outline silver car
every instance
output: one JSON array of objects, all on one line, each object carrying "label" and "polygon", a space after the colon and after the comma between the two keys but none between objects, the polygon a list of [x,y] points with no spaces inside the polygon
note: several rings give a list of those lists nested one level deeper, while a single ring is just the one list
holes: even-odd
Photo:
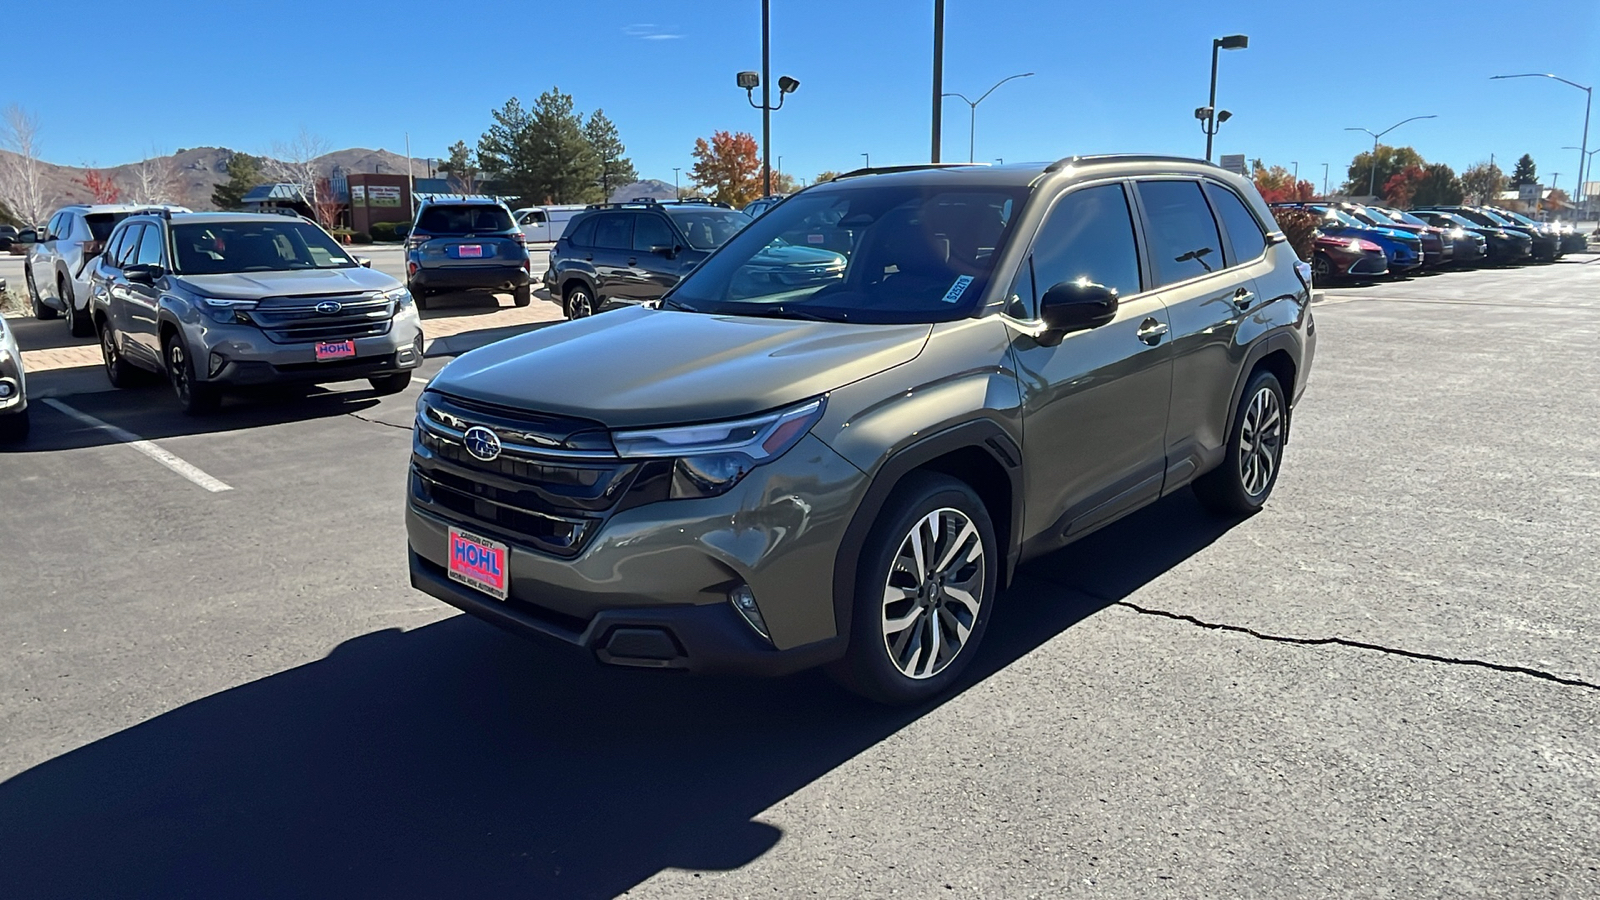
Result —
[{"label": "silver car", "polygon": [[60,314],[66,318],[72,335],[82,337],[93,333],[89,302],[89,272],[92,261],[104,248],[106,241],[116,224],[134,213],[151,210],[188,211],[185,207],[118,204],[69,205],[57,211],[29,250],[24,266],[25,277],[31,296],[35,318],[50,319]]},{"label": "silver car", "polygon": [[26,393],[26,379],[20,350],[12,332],[4,318],[0,316],[0,442],[16,442],[25,439],[29,431],[29,414]]},{"label": "silver car", "polygon": [[178,213],[131,216],[116,227],[91,271],[92,320],[98,332],[107,375],[114,387],[126,386],[142,369],[166,375],[186,413],[214,410],[227,387],[284,383],[322,383],[366,379],[380,395],[403,391],[423,357],[423,333],[414,300],[403,284],[350,256],[329,234],[306,219],[267,214]]}]

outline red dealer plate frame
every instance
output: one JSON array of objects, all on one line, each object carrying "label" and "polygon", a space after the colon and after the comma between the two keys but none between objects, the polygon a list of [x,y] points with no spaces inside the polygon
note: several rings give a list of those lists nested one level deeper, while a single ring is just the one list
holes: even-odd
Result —
[{"label": "red dealer plate frame", "polygon": [[457,257],[465,259],[468,258],[482,258],[484,253],[482,244],[464,244],[457,247]]},{"label": "red dealer plate frame", "polygon": [[447,549],[447,570],[449,579],[503,601],[507,599],[509,549],[506,544],[487,539],[451,525],[449,531]]},{"label": "red dealer plate frame", "polygon": [[315,360],[321,362],[342,359],[354,358],[357,354],[354,340],[346,340],[344,341],[317,342],[314,348]]}]

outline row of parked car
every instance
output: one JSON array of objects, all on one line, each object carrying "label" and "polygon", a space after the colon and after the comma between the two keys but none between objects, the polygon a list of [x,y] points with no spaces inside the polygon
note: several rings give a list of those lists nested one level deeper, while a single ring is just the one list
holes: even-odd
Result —
[{"label": "row of parked car", "polygon": [[1351,203],[1307,202],[1272,204],[1276,209],[1304,209],[1322,218],[1314,240],[1313,271],[1318,282],[1370,279],[1382,276],[1402,276],[1424,270],[1482,265],[1510,265],[1530,261],[1554,261],[1566,253],[1585,250],[1588,238],[1569,223],[1539,222],[1519,213],[1496,207],[1442,206],[1404,210]]}]

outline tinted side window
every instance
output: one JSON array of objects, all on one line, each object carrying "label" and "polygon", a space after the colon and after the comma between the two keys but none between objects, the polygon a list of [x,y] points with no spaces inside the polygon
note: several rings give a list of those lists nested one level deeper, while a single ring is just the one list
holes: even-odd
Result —
[{"label": "tinted side window", "polygon": [[633,241],[633,249],[640,252],[649,252],[652,247],[664,246],[673,247],[679,242],[665,221],[658,216],[646,214],[637,214],[635,218]]},{"label": "tinted side window", "polygon": [[162,248],[162,231],[159,226],[147,225],[142,235],[135,259],[135,263],[139,265],[163,265],[164,256]]},{"label": "tinted side window", "polygon": [[146,226],[141,223],[136,223],[126,230],[113,261],[118,268],[125,268],[132,264],[139,245],[139,235]]},{"label": "tinted side window", "polygon": [[65,218],[65,213],[58,213],[48,221],[46,232],[46,240],[54,240],[61,237],[61,229],[62,223]]},{"label": "tinted side window", "polygon": [[[1084,279],[1116,289],[1124,297],[1139,293],[1141,289],[1140,271],[1131,214],[1123,186],[1112,184],[1075,191],[1064,197],[1049,214],[1036,236],[1033,247],[1033,273],[1040,295],[1059,282]],[[1031,304],[1031,298],[1023,297],[1023,302]]]},{"label": "tinted side window", "polygon": [[519,224],[542,224],[547,220],[544,211],[533,210],[523,214]]},{"label": "tinted side window", "polygon": [[1220,238],[1215,220],[1196,181],[1152,181],[1139,183],[1138,188],[1149,219],[1149,245],[1158,285],[1170,284],[1220,269],[1224,265]]},{"label": "tinted side window", "polygon": [[571,244],[578,247],[593,247],[596,217],[590,216],[577,224],[566,236]]},{"label": "tinted side window", "polygon": [[124,250],[129,235],[136,230],[136,226],[132,227],[121,228],[113,233],[102,258],[108,265],[116,266]]},{"label": "tinted side window", "polygon": [[1241,199],[1232,190],[1207,182],[1206,190],[1230,240],[1233,254],[1230,264],[1254,260],[1266,251],[1266,238],[1258,221]]},{"label": "tinted side window", "polygon": [[596,217],[593,246],[608,249],[631,249],[634,214],[611,214]]}]

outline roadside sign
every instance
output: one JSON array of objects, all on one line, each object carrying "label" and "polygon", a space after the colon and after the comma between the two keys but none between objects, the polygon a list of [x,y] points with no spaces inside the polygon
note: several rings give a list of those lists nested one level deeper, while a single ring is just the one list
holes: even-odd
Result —
[{"label": "roadside sign", "polygon": [[1542,192],[1542,185],[1536,184],[1523,184],[1518,187],[1518,200],[1525,202],[1536,202],[1541,198]]},{"label": "roadside sign", "polygon": [[1244,154],[1225,154],[1220,156],[1219,165],[1226,170],[1242,176],[1246,174],[1245,161],[1246,158]]}]

